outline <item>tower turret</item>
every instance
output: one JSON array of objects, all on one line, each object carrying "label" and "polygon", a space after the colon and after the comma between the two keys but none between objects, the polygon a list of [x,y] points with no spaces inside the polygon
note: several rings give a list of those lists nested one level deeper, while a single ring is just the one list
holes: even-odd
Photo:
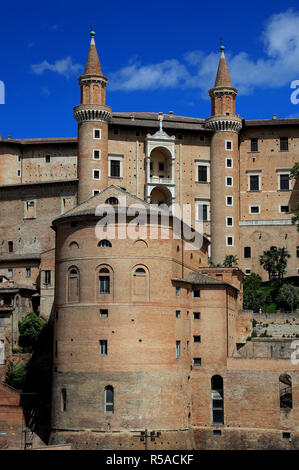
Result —
[{"label": "tower turret", "polygon": [[95,43],[95,33],[92,28],[90,33],[91,39],[89,51],[84,74],[78,78],[81,91],[81,105],[74,107],[74,116],[78,123],[78,176],[79,180],[78,189],[78,205],[94,195],[96,191],[100,191],[104,189],[108,186],[108,123],[111,117],[111,108],[106,106],[105,97],[105,90],[108,79],[103,75]]},{"label": "tower turret", "polygon": [[242,121],[240,117],[235,115],[235,99],[237,95],[237,89],[232,86],[231,80],[224,52],[224,47],[221,41],[221,53],[214,87],[208,91],[211,98],[211,110],[212,116],[206,120],[206,127],[214,131],[211,142],[211,255],[213,263],[222,263],[226,255],[234,255],[239,257],[239,147],[238,134],[242,126]]}]

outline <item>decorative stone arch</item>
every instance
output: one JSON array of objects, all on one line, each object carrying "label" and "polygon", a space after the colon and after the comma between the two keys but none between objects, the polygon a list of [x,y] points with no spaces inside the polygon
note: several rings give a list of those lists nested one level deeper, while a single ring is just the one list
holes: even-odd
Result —
[{"label": "decorative stone arch", "polygon": [[150,279],[149,270],[146,265],[140,263],[136,265],[132,268],[131,275],[131,296],[133,301],[144,300],[149,302],[150,296]]},{"label": "decorative stone arch", "polygon": [[[147,192],[146,196],[149,203],[150,197],[153,187],[160,183],[167,186],[172,195],[172,199],[174,202],[175,194],[174,176],[175,156],[175,136],[169,136],[162,128],[163,115],[159,117],[160,123],[160,130],[153,135],[147,135],[146,142],[146,162]],[[161,163],[167,163],[167,166],[163,172],[159,173],[158,168],[153,168],[154,173],[151,172],[151,163],[157,163],[158,155],[159,153],[161,157]]]},{"label": "decorative stone arch", "polygon": [[151,204],[159,204],[157,205],[165,204],[169,207],[172,203],[174,197],[172,191],[167,187],[162,185],[158,185],[153,187],[149,195]]},{"label": "decorative stone arch", "polygon": [[67,275],[67,303],[76,303],[80,301],[80,272],[78,267],[73,265],[68,268]]}]

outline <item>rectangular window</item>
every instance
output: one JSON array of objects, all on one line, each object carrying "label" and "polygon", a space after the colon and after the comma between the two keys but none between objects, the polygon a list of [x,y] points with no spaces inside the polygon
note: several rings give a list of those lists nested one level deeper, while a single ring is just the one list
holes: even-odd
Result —
[{"label": "rectangular window", "polygon": [[233,206],[233,196],[226,196],[226,206]]},{"label": "rectangular window", "polygon": [[21,177],[21,170],[17,170],[17,176],[20,177]]},{"label": "rectangular window", "polygon": [[226,168],[233,168],[233,160],[230,158],[226,158],[225,163],[226,161]]},{"label": "rectangular window", "polygon": [[180,310],[176,310],[176,318],[180,318]]},{"label": "rectangular window", "polygon": [[288,151],[288,138],[286,137],[281,137],[280,140],[280,151]]},{"label": "rectangular window", "polygon": [[93,169],[93,179],[96,180],[100,180],[101,176],[101,174],[100,170]]},{"label": "rectangular window", "polygon": [[71,197],[62,197],[61,203],[62,209],[62,214],[63,214],[67,212],[73,208],[73,201]]},{"label": "rectangular window", "polygon": [[179,359],[180,357],[180,343],[181,343],[180,341],[176,341],[176,359]]},{"label": "rectangular window", "polygon": [[94,129],[94,139],[101,139],[101,129]]},{"label": "rectangular window", "polygon": [[159,171],[164,171],[164,162],[159,162]]},{"label": "rectangular window", "polygon": [[22,161],[22,156],[18,156],[18,162],[21,163]]},{"label": "rectangular window", "polygon": [[197,365],[197,367],[201,366],[201,358],[193,358],[193,364],[196,368]]},{"label": "rectangular window", "polygon": [[197,335],[193,336],[193,342],[196,343],[200,343],[201,341],[201,336]]},{"label": "rectangular window", "polygon": [[110,292],[110,276],[100,276],[99,279],[99,288],[100,294],[109,294]]},{"label": "rectangular window", "polygon": [[298,259],[299,257],[299,246],[297,246],[296,249],[296,255]]},{"label": "rectangular window", "polygon": [[258,139],[256,138],[252,138],[251,141],[251,152],[258,152]]},{"label": "rectangular window", "polygon": [[207,166],[205,165],[198,165],[198,182],[207,182],[208,180],[207,170]]},{"label": "rectangular window", "polygon": [[280,205],[280,213],[289,213],[289,205]]},{"label": "rectangular window", "polygon": [[280,174],[279,177],[279,183],[280,181],[279,189],[282,190],[289,190],[289,182],[290,184],[289,174]]},{"label": "rectangular window", "polygon": [[259,175],[250,175],[250,191],[258,191],[259,189]]},{"label": "rectangular window", "polygon": [[12,268],[8,268],[8,277],[10,280],[13,276],[13,269]]},{"label": "rectangular window", "polygon": [[248,267],[246,270],[245,268],[245,273],[246,275],[250,275],[251,271],[250,267],[249,269]]},{"label": "rectangular window", "polygon": [[30,201],[25,201],[24,212],[24,218],[26,218],[31,219],[36,217],[36,202],[33,200],[28,200]]},{"label": "rectangular window", "polygon": [[233,225],[233,217],[226,217],[226,226],[228,227],[232,227]]},{"label": "rectangular window", "polygon": [[115,177],[119,178],[120,176],[120,160],[110,160],[110,175],[111,177]]},{"label": "rectangular window", "polygon": [[226,179],[226,186],[228,187],[232,187],[233,185],[233,177],[227,176]]},{"label": "rectangular window", "polygon": [[180,288],[178,287],[176,287],[176,296],[180,296]]},{"label": "rectangular window", "polygon": [[244,258],[251,258],[251,247],[244,247]]},{"label": "rectangular window", "polygon": [[108,309],[100,309],[100,317],[103,318],[108,318]]},{"label": "rectangular window", "polygon": [[45,155],[45,161],[46,163],[50,163],[51,159],[51,156],[49,155]]},{"label": "rectangular window", "polygon": [[108,351],[107,346],[107,340],[101,340],[99,341],[100,345],[100,355],[107,355]]},{"label": "rectangular window", "polygon": [[13,241],[8,241],[8,250],[11,254],[13,251]]},{"label": "rectangular window", "polygon": [[26,277],[31,277],[31,268],[26,268]]},{"label": "rectangular window", "polygon": [[44,273],[44,284],[47,285],[51,284],[51,271],[49,270],[45,270]]},{"label": "rectangular window", "polygon": [[199,204],[198,207],[198,220],[201,221],[208,221],[208,205],[206,204]]},{"label": "rectangular window", "polygon": [[193,312],[193,319],[196,320],[200,320],[200,312]]},{"label": "rectangular window", "polygon": [[225,150],[227,150],[232,151],[233,147],[233,142],[229,140],[226,140],[225,143]]},{"label": "rectangular window", "polygon": [[200,290],[197,289],[192,291],[193,293],[193,298],[200,298]]},{"label": "rectangular window", "polygon": [[227,236],[226,239],[226,246],[233,246],[234,242],[233,244],[233,237],[231,236]]},{"label": "rectangular window", "polygon": [[114,129],[113,131],[114,135],[118,135],[119,134],[119,130],[118,129]]},{"label": "rectangular window", "polygon": [[260,213],[260,207],[258,206],[250,206],[250,213],[252,214],[256,213]]},{"label": "rectangular window", "polygon": [[101,156],[101,153],[100,149],[94,149],[93,152],[93,159],[96,160],[100,160]]}]

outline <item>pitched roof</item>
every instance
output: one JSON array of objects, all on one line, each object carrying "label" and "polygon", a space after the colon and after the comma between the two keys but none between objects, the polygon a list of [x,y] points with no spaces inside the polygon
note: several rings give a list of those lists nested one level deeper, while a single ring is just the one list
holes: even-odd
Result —
[{"label": "pitched roof", "polygon": [[216,79],[215,81],[214,88],[219,87],[232,87],[232,85],[228,67],[225,56],[223,51],[222,49],[219,62]]},{"label": "pitched roof", "polygon": [[186,279],[173,279],[173,281],[184,282],[189,283],[195,285],[217,285],[228,286],[236,290],[238,290],[236,287],[222,280],[215,279],[214,277],[204,274],[200,272],[191,272],[187,275]]},{"label": "pitched roof", "polygon": [[[127,206],[134,203],[138,203],[142,204],[146,208],[150,209],[150,204],[140,198],[136,196],[131,194],[125,190],[120,187],[114,185],[110,185],[98,194],[85,201],[74,208],[70,210],[64,214],[56,218],[53,222],[62,219],[75,216],[91,215],[95,215],[96,208],[101,204],[104,204],[107,198],[114,197],[120,197],[118,196],[126,197],[126,204]],[[121,208],[124,205],[120,204]]]},{"label": "pitched roof", "polygon": [[103,76],[100,63],[95,43],[94,38],[92,37],[89,50],[88,56],[84,73],[84,75],[98,75]]}]

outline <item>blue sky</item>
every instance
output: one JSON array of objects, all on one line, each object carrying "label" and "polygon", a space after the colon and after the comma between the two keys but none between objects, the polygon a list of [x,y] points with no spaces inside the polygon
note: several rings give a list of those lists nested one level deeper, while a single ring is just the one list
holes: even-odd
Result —
[{"label": "blue sky", "polygon": [[0,134],[15,138],[76,136],[76,123],[72,116],[73,106],[79,104],[79,87],[77,81],[88,55],[90,21],[94,22],[97,46],[103,71],[109,79],[107,90],[107,103],[115,111],[147,111],[168,113],[171,109],[175,114],[206,118],[210,113],[208,89],[213,86],[219,57],[219,38],[223,37],[233,84],[239,89],[236,112],[246,119],[279,117],[299,117],[299,105],[292,105],[290,83],[299,79],[299,7],[294,4],[275,1],[267,2],[214,1],[210,2],[166,0],[146,2],[133,0],[106,2],[90,0],[85,2],[73,0],[45,2],[29,0],[1,3],[1,57],[0,80],[5,83],[5,104],[0,104]]}]

